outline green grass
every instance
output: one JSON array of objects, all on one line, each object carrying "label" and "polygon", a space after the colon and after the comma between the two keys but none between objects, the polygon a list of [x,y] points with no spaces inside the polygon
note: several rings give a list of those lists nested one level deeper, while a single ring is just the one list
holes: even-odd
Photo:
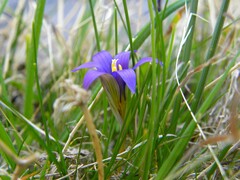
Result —
[{"label": "green grass", "polygon": [[[77,2],[68,10],[61,11],[61,6],[69,8],[69,2],[61,1],[55,2],[55,11],[49,11],[49,3],[44,0],[38,0],[35,8],[26,4],[18,9],[12,9],[6,0],[0,4],[0,13],[1,35],[0,68],[0,179],[16,179],[14,175],[31,179],[98,179],[97,159],[90,136],[85,124],[81,124],[66,146],[66,142],[79,121],[84,120],[83,113],[80,107],[76,105],[80,93],[72,88],[81,88],[86,69],[72,74],[71,69],[91,60],[92,56],[99,51],[108,50],[113,55],[123,51],[138,51],[131,57],[130,68],[143,57],[150,57],[162,61],[163,67],[155,61],[145,64],[136,69],[137,81],[136,93],[132,94],[127,88],[126,93],[126,111],[123,122],[119,122],[110,108],[110,101],[99,80],[90,87],[91,95],[87,103],[96,127],[102,149],[105,179],[218,179],[239,178],[239,148],[235,139],[239,139],[239,135],[233,136],[230,131],[239,131],[238,119],[234,122],[232,116],[236,110],[239,115],[239,104],[233,97],[238,97],[239,81],[239,28],[237,24],[240,18],[240,14],[232,11],[235,1],[224,0],[219,2],[217,6],[195,0],[164,1],[159,13],[157,1],[139,1],[139,4],[124,0],[103,4],[99,1]],[[199,145],[214,136],[216,141],[206,146]],[[227,135],[228,141],[218,139],[218,134]],[[58,19],[63,14],[65,19]],[[58,25],[62,21],[63,28]],[[235,129],[230,125],[233,121]],[[81,96],[80,100],[86,98]],[[235,103],[236,107],[231,106]]]}]

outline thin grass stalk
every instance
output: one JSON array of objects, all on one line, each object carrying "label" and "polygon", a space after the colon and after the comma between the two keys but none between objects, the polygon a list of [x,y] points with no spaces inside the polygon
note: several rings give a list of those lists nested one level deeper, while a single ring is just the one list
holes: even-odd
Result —
[{"label": "thin grass stalk", "polygon": [[112,40],[113,42],[112,38],[114,37],[113,32],[114,25],[115,21],[114,23],[115,16],[114,15],[114,10],[113,12],[110,23],[108,27],[107,38],[106,36],[105,44],[106,42],[105,49],[109,50],[107,49],[111,49],[112,45]]},{"label": "thin grass stalk", "polygon": [[153,152],[155,139],[155,130],[154,132],[155,126],[155,121],[157,109],[157,101],[155,100],[157,97],[157,87],[156,68],[156,52],[155,45],[156,47],[155,34],[155,30],[154,26],[155,22],[154,15],[154,11],[152,7],[152,1],[150,0],[148,0],[148,7],[150,16],[151,24],[151,38],[152,56],[152,60],[153,58],[152,65],[152,95],[151,99],[152,99],[151,105],[150,116],[150,120],[148,128],[148,134],[147,139],[148,137],[147,144],[145,154],[145,158],[143,179],[148,179],[150,168],[151,170]]},{"label": "thin grass stalk", "polygon": [[92,17],[94,29],[96,41],[97,46],[97,50],[100,51],[101,49],[99,36],[96,22],[95,17],[93,6],[92,0],[89,0],[89,3]]},{"label": "thin grass stalk", "polygon": [[195,0],[190,2],[191,7],[190,8],[190,14],[191,18],[187,28],[187,32],[190,32],[186,41],[183,48],[183,55],[182,60],[185,61],[186,64],[190,59],[191,52],[192,48],[193,37],[195,28],[196,16],[193,14],[197,14],[198,0]]},{"label": "thin grass stalk", "polygon": [[135,65],[134,52],[132,39],[132,35],[130,21],[129,15],[128,13],[128,9],[127,5],[126,0],[122,0],[124,8],[125,15],[128,33],[130,47],[131,53],[132,63],[133,67]]},{"label": "thin grass stalk", "polygon": [[[166,53],[164,40],[163,25],[163,18],[167,7],[168,1],[168,0],[165,3],[164,7],[162,11],[162,14],[159,14],[158,11],[156,2],[157,1],[153,2],[155,10],[155,15],[156,33],[156,52],[157,58],[161,60],[162,61],[164,65],[162,68],[162,75],[161,84],[161,88],[159,88],[158,95],[159,95],[159,99],[163,99],[165,92],[166,81],[167,73],[165,63],[166,65]],[[160,82],[160,77],[159,80],[158,82]]]},{"label": "thin grass stalk", "polygon": [[119,15],[122,22],[124,28],[126,32],[128,32],[127,27],[123,18],[122,14],[116,1],[117,0],[113,0],[114,2],[114,4]]},{"label": "thin grass stalk", "polygon": [[117,13],[117,8],[115,5],[114,10],[114,26],[115,32],[114,30],[115,34],[115,54],[118,54],[118,28]]}]

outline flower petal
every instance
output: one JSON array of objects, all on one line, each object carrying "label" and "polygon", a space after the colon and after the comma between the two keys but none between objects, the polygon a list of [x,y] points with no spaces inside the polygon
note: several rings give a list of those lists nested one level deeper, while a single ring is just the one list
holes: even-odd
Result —
[{"label": "flower petal", "polygon": [[123,69],[127,69],[129,68],[129,64],[130,56],[131,52],[129,51],[125,52],[122,52],[118,54],[114,57],[114,59],[118,59],[117,63],[117,67],[119,63],[121,65]]},{"label": "flower petal", "polygon": [[123,80],[131,91],[133,93],[135,93],[136,85],[136,75],[133,69],[123,69],[125,70],[117,71],[115,72],[118,73],[118,74]]},{"label": "flower petal", "polygon": [[88,62],[86,63],[85,63],[73,69],[72,72],[75,72],[81,69],[86,68],[93,68],[98,66],[98,64],[94,62]]},{"label": "flower petal", "polygon": [[103,50],[105,51],[101,51],[97,53],[92,57],[93,61],[93,62],[98,64],[98,66],[96,66],[98,70],[108,73],[111,73],[111,68],[112,58],[111,54],[107,51]]},{"label": "flower petal", "polygon": [[[143,58],[137,62],[138,63],[134,65],[136,66],[133,67],[134,70],[138,67],[145,63],[150,62],[152,62],[152,57],[146,57],[144,58]],[[156,63],[160,64],[162,66],[163,65],[161,61],[156,60]]]},{"label": "flower petal", "polygon": [[86,89],[88,89],[93,82],[100,76],[107,73],[96,70],[90,70],[85,74],[83,82],[83,87]]}]

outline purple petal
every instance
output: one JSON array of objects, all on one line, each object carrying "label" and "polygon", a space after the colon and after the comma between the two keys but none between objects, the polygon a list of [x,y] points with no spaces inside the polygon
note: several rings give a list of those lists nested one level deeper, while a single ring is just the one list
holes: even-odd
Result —
[{"label": "purple petal", "polygon": [[122,52],[118,54],[114,57],[114,59],[118,59],[117,63],[117,67],[119,63],[121,65],[123,69],[128,69],[129,68],[129,64],[130,56],[131,52],[129,51],[127,52]]},{"label": "purple petal", "polygon": [[98,64],[97,69],[104,72],[109,73],[111,73],[111,68],[112,58],[111,54],[107,51],[101,51],[97,53],[92,57],[94,63],[97,63]]},{"label": "purple petal", "polygon": [[[134,65],[136,66],[133,67],[134,70],[138,67],[145,63],[150,62],[152,62],[152,57],[146,57],[144,58],[143,58],[137,62],[138,63]],[[156,63],[160,64],[162,67],[162,62],[157,60],[156,59]]]},{"label": "purple petal", "polygon": [[131,91],[133,93],[135,93],[136,85],[136,75],[133,69],[124,69],[126,70],[116,71],[116,72],[123,80]]},{"label": "purple petal", "polygon": [[85,63],[73,69],[72,72],[75,72],[81,69],[86,68],[92,68],[97,67],[97,63],[93,62],[88,62],[86,63]]},{"label": "purple petal", "polygon": [[83,82],[83,87],[86,89],[88,89],[93,82],[100,76],[107,73],[96,70],[90,70],[85,74]]}]

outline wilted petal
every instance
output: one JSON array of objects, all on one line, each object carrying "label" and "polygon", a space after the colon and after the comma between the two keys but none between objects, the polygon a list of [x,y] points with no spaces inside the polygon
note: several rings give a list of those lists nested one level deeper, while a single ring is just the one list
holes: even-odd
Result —
[{"label": "wilted petal", "polygon": [[118,54],[114,57],[114,59],[118,59],[117,63],[117,67],[119,63],[121,65],[123,69],[128,69],[129,68],[129,64],[130,56],[131,52],[129,51],[127,52],[122,52]]},{"label": "wilted petal", "polygon": [[[145,63],[150,62],[152,62],[152,57],[146,57],[144,58],[143,58],[137,62],[138,63],[134,65],[136,66],[133,67],[134,70],[138,67]],[[160,64],[162,67],[162,62],[157,60],[156,59],[156,63]]]},{"label": "wilted petal", "polygon": [[115,72],[118,73],[118,74],[123,80],[131,91],[133,93],[135,93],[136,83],[136,75],[133,69],[125,69],[123,70]]},{"label": "wilted petal", "polygon": [[104,72],[109,73],[111,73],[111,68],[112,58],[111,54],[107,51],[102,51],[97,53],[93,56],[92,60],[93,58],[93,62],[98,64],[97,69]]},{"label": "wilted petal", "polygon": [[102,72],[95,70],[90,70],[85,74],[83,82],[83,87],[86,89],[88,89],[93,82],[100,76],[107,73],[103,72]]},{"label": "wilted petal", "polygon": [[88,62],[86,63],[85,63],[73,69],[72,72],[75,72],[81,69],[86,68],[93,68],[98,66],[97,63],[93,62]]}]

